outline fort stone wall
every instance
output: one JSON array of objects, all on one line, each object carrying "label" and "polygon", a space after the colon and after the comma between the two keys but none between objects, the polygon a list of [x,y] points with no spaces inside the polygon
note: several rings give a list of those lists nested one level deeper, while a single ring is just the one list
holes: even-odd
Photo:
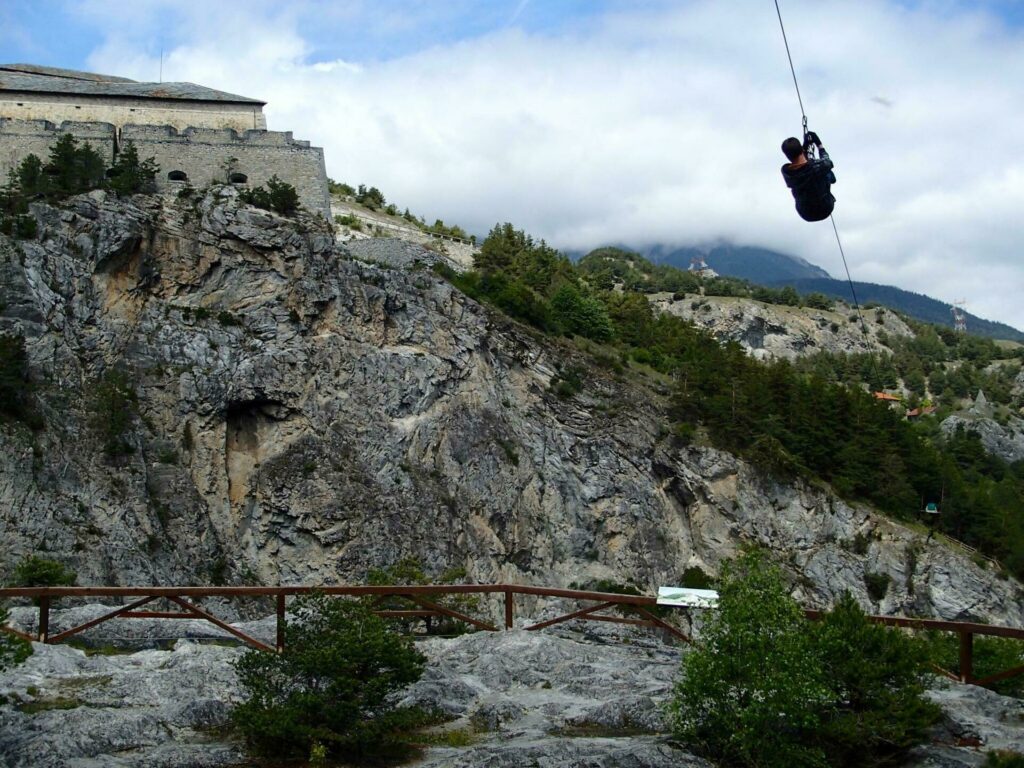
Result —
[{"label": "fort stone wall", "polygon": [[189,128],[179,132],[173,126],[127,125],[119,130],[111,123],[65,122],[59,125],[43,120],[26,121],[0,118],[0,184],[4,183],[8,171],[14,168],[30,153],[45,161],[54,143],[65,133],[71,133],[81,142],[89,142],[100,154],[107,165],[112,164],[116,151],[129,141],[135,145],[142,159],[153,157],[160,168],[156,183],[160,190],[177,190],[186,185],[201,187],[214,183],[228,182],[243,186],[263,186],[274,175],[295,187],[303,207],[329,218],[330,204],[323,150],[304,141],[294,139],[291,133],[253,130],[239,132],[232,129]]},{"label": "fort stone wall", "polygon": [[34,154],[45,162],[49,156],[50,149],[63,134],[70,133],[82,143],[88,142],[101,156],[108,166],[113,162],[116,144],[116,130],[114,125],[107,123],[66,121],[58,125],[46,120],[32,120],[28,121],[0,118],[0,184],[6,183],[8,172],[17,167],[28,154]]},{"label": "fort stone wall", "polygon": [[208,128],[231,128],[241,131],[266,129],[266,118],[259,104],[207,103],[196,101],[115,96],[105,97],[91,95],[7,92],[0,95],[0,117],[23,120],[48,120],[55,123],[66,121],[110,123],[118,128],[128,124],[169,125],[181,130],[191,127]]},{"label": "fort stone wall", "polygon": [[186,183],[199,188],[215,182],[230,182],[246,186],[263,186],[274,175],[295,187],[301,202],[308,209],[330,218],[330,204],[323,150],[304,141],[293,139],[291,132],[251,131],[240,132],[230,129],[189,128],[180,132],[170,126],[126,125],[121,132],[121,143],[132,141],[143,159],[153,156],[160,167],[158,182],[159,188],[178,188]]}]

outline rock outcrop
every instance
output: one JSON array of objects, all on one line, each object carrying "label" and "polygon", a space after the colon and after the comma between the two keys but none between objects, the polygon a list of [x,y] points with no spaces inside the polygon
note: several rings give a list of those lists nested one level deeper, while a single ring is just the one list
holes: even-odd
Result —
[{"label": "rock outcrop", "polygon": [[[962,553],[807,484],[778,485],[727,453],[672,443],[664,414],[668,389],[634,370],[620,375],[595,365],[571,344],[541,337],[470,300],[430,271],[389,268],[352,259],[327,226],[238,205],[234,190],[218,187],[201,198],[81,196],[58,208],[37,204],[38,240],[0,240],[0,331],[24,334],[47,428],[37,434],[17,425],[0,426],[0,568],[8,572],[25,554],[47,553],[76,569],[81,583],[316,583],[363,580],[367,570],[414,556],[431,574],[454,566],[465,570],[467,580],[566,585],[600,579],[633,583],[645,589],[676,582],[687,567],[713,572],[745,542],[763,543],[787,564],[798,598],[822,606],[847,589],[873,610],[1016,624],[1024,623],[1024,591]],[[113,407],[103,396],[110,371],[125,371],[136,399]],[[581,372],[582,390],[565,398],[551,388],[553,377],[571,367]],[[891,586],[878,604],[864,588],[867,573],[887,573]],[[113,456],[103,448],[115,415],[128,417]]]},{"label": "rock outcrop", "polygon": [[877,308],[863,311],[863,324],[854,309],[840,303],[837,310],[790,307],[765,303],[746,298],[688,295],[680,299],[673,299],[671,294],[657,294],[651,298],[658,309],[688,320],[707,330],[720,340],[737,342],[755,357],[761,359],[793,359],[802,355],[820,352],[845,353],[888,352],[879,335],[910,336],[914,333],[907,324],[889,309]]},{"label": "rock outcrop", "polygon": [[1024,419],[1016,417],[1009,417],[1004,425],[990,417],[966,411],[967,412],[952,415],[943,420],[940,426],[944,434],[949,435],[956,433],[960,428],[977,434],[986,451],[1010,463],[1024,460]]}]

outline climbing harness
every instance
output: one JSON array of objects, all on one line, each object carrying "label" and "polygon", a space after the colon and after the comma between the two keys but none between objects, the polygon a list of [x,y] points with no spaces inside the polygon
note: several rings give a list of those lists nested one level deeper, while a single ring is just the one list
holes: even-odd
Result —
[{"label": "climbing harness", "polygon": [[[789,64],[802,116],[802,126],[805,146],[807,145],[808,131],[808,121],[796,73],[778,0],[774,0],[775,5]],[[832,224],[840,254],[844,265],[854,304],[862,328],[866,333],[867,329],[862,310],[858,300],[837,226],[833,215],[831,213],[829,217]],[[813,150],[813,155],[817,157],[816,146]]]}]

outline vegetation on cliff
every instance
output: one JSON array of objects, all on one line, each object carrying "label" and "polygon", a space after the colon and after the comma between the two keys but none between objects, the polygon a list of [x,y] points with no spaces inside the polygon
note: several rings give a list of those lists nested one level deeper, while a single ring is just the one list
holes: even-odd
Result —
[{"label": "vegetation on cliff", "polygon": [[[744,457],[761,468],[786,479],[798,476],[825,480],[844,498],[867,501],[897,518],[911,521],[920,515],[924,502],[943,500],[942,529],[1000,559],[1017,575],[1024,575],[1024,465],[1011,466],[984,453],[976,436],[960,433],[946,440],[928,425],[914,425],[858,387],[844,386],[810,364],[766,363],[752,359],[735,343],[722,344],[690,323],[667,313],[655,313],[645,295],[625,288],[609,289],[593,282],[589,273],[549,246],[506,224],[496,226],[484,241],[473,271],[459,274],[440,266],[438,270],[466,293],[548,333],[579,336],[603,345],[602,359],[613,367],[648,366],[678,381],[670,412],[677,441],[700,439]],[[937,332],[899,348],[898,361],[939,357],[950,354],[949,344],[936,345]],[[957,348],[981,361],[998,350],[990,341],[956,340]]]},{"label": "vegetation on cliff", "polygon": [[791,287],[772,288],[758,285],[744,279],[725,276],[704,276],[701,272],[684,270],[668,264],[655,264],[638,254],[614,247],[603,247],[591,251],[576,264],[577,268],[590,284],[602,290],[610,290],[619,285],[625,290],[646,293],[671,292],[678,295],[703,292],[705,296],[726,296],[748,298],[767,303],[788,306],[804,306],[829,310],[834,308],[836,301],[820,293],[812,293],[802,296]]},{"label": "vegetation on cliff", "polygon": [[36,199],[59,200],[69,196],[105,187],[119,196],[152,191],[155,187],[155,177],[159,170],[153,158],[140,159],[135,145],[128,141],[108,169],[99,153],[87,142],[81,145],[72,134],[64,134],[51,148],[47,163],[32,153],[25,157],[17,167],[9,172],[7,183],[0,190],[0,232],[22,238],[31,238],[36,236],[36,221],[29,213],[29,203]]},{"label": "vegetation on cliff", "polygon": [[0,421],[7,419],[21,421],[36,430],[43,425],[35,404],[35,387],[30,375],[29,366],[23,338],[19,336],[7,335],[0,335]]}]

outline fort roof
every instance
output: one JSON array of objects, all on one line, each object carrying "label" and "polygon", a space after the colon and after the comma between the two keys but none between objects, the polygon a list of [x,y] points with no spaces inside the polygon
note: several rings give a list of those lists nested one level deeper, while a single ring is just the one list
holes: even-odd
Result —
[{"label": "fort roof", "polygon": [[229,93],[186,82],[144,83],[107,75],[31,65],[10,64],[0,66],[0,92],[45,93],[100,97],[113,97],[243,104],[264,105],[263,101]]}]

